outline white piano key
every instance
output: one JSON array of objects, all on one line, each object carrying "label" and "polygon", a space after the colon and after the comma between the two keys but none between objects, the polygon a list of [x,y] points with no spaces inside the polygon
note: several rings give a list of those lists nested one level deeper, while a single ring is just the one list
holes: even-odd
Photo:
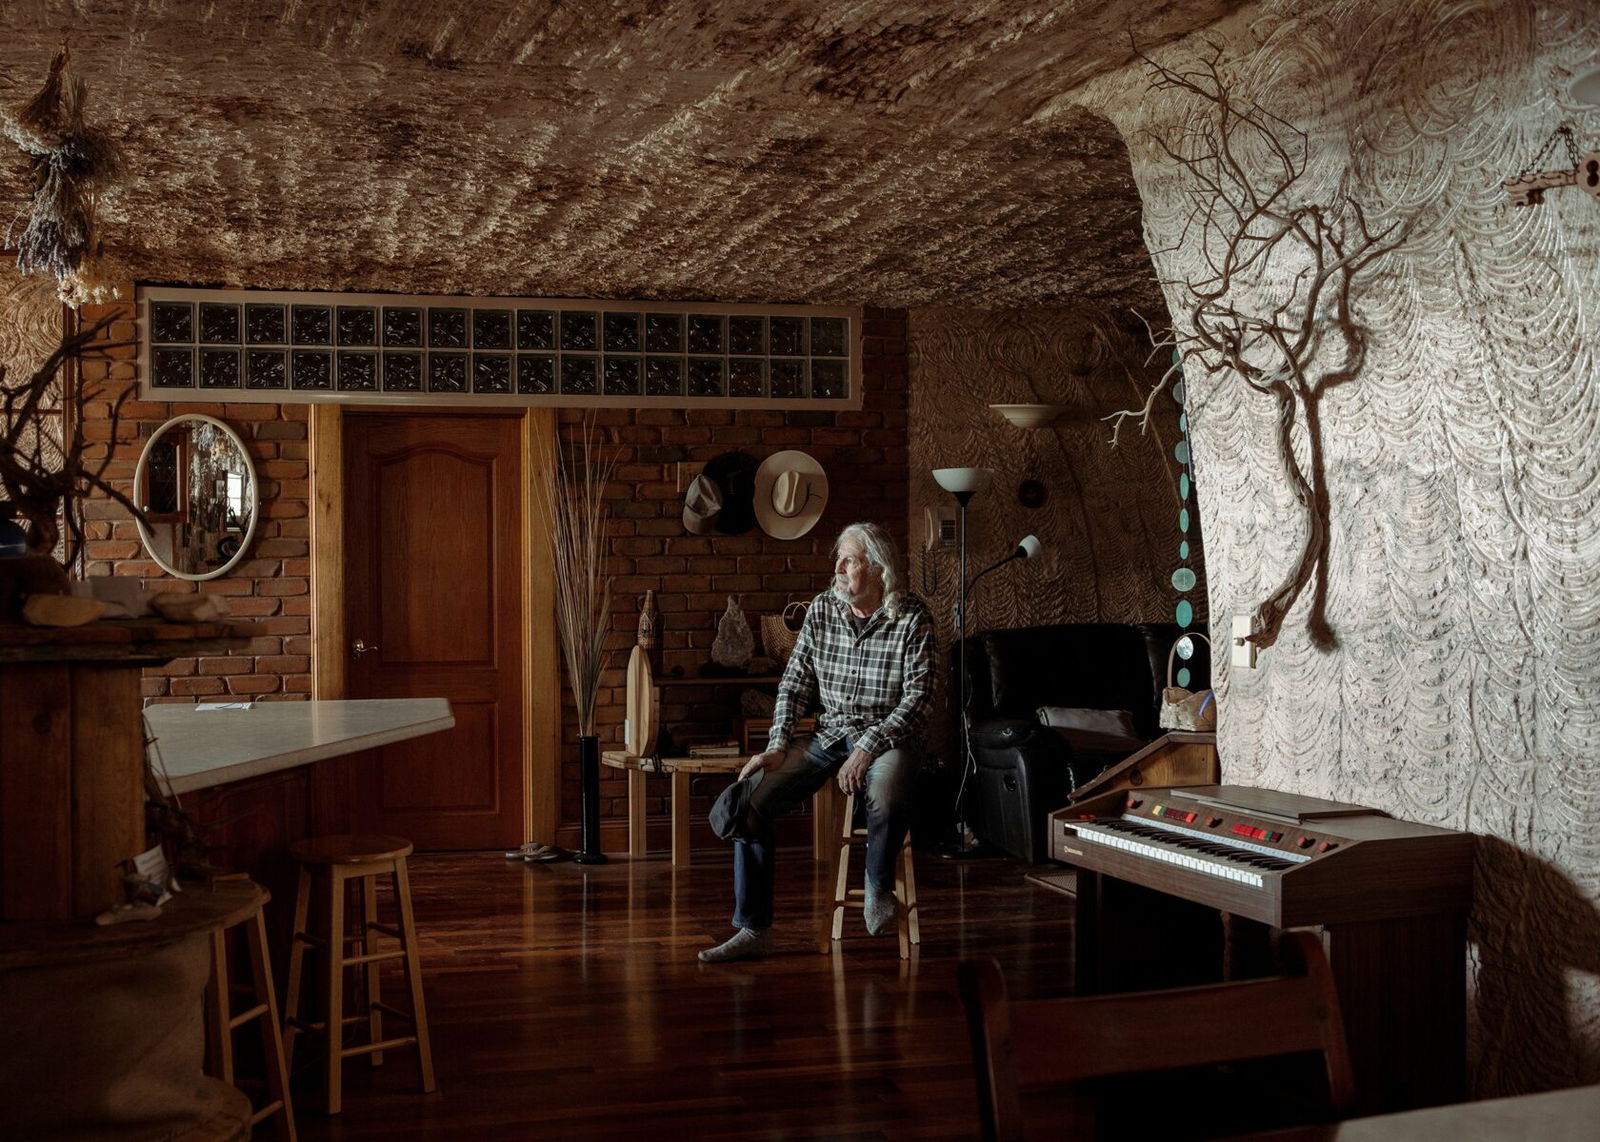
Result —
[{"label": "white piano key", "polygon": [[1076,835],[1080,840],[1128,852],[1223,879],[1233,880],[1257,888],[1263,887],[1263,875],[1221,860],[1213,860],[1112,834],[1098,832],[1090,824],[1076,826]]}]

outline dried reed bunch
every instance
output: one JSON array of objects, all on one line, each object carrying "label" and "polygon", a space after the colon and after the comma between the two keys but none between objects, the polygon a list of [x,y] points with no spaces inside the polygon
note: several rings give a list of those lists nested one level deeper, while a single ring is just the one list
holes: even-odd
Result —
[{"label": "dried reed bunch", "polygon": [[580,436],[563,448],[558,437],[554,446],[543,442],[540,449],[544,478],[539,484],[550,539],[555,580],[556,616],[581,736],[595,735],[595,705],[607,656],[605,643],[609,634],[612,576],[607,573],[604,528],[606,513],[605,490],[617,466],[617,451],[605,448],[603,438],[589,417],[584,419]]},{"label": "dried reed bunch", "polygon": [[121,149],[109,133],[85,122],[86,83],[68,71],[69,53],[64,46],[52,61],[44,87],[26,103],[14,109],[0,108],[0,131],[30,158],[33,188],[30,203],[6,230],[6,242],[17,246],[17,267],[21,273],[48,272],[57,279],[60,299],[75,308],[85,302],[106,300],[117,292],[103,277],[103,243],[97,229],[99,196],[121,175]]}]

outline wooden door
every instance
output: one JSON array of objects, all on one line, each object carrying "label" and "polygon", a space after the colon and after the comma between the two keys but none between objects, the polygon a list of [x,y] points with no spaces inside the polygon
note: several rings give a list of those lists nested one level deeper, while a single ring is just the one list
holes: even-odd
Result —
[{"label": "wooden door", "polygon": [[348,817],[352,831],[390,833],[410,838],[421,851],[514,847],[523,841],[523,585],[524,518],[520,415],[396,415],[348,411],[343,422],[346,691],[349,698],[446,697],[453,706],[455,728],[357,755],[348,768]]}]

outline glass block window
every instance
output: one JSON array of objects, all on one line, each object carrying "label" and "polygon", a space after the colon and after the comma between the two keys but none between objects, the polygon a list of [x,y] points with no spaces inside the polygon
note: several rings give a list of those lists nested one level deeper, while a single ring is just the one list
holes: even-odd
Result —
[{"label": "glass block window", "polygon": [[286,310],[283,305],[257,304],[246,304],[245,309],[246,342],[250,344],[284,344],[287,339],[287,321]]},{"label": "glass block window", "polygon": [[206,399],[202,393],[224,390],[229,401],[429,402],[434,404],[707,407],[860,408],[861,312],[843,308],[358,294],[330,294],[144,287],[139,291],[140,371],[146,399],[176,401]]},{"label": "glass block window", "polygon": [[200,352],[200,382],[202,388],[237,388],[240,384],[240,351],[236,349],[225,349],[203,348]]},{"label": "glass block window", "polygon": [[338,342],[341,346],[373,346],[377,344],[377,310],[373,307],[350,307],[340,306],[338,310],[337,322]]},{"label": "glass block window", "polygon": [[344,391],[377,392],[377,354],[369,352],[340,352],[337,357],[338,389]]},{"label": "glass block window", "polygon": [[262,390],[281,390],[287,387],[287,364],[286,353],[282,350],[267,350],[249,349],[246,354],[245,382],[246,388]]}]

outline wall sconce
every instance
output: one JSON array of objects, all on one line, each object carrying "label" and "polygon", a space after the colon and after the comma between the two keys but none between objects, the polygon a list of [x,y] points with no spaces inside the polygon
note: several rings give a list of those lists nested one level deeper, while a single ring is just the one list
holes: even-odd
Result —
[{"label": "wall sconce", "polygon": [[1594,66],[1577,74],[1569,88],[1569,95],[1573,101],[1592,105],[1600,106],[1600,66]]},{"label": "wall sconce", "polygon": [[990,404],[990,408],[997,412],[1010,423],[1018,428],[1031,429],[1046,427],[1051,424],[1063,413],[1067,411],[1066,406],[1036,403],[1025,404]]}]

